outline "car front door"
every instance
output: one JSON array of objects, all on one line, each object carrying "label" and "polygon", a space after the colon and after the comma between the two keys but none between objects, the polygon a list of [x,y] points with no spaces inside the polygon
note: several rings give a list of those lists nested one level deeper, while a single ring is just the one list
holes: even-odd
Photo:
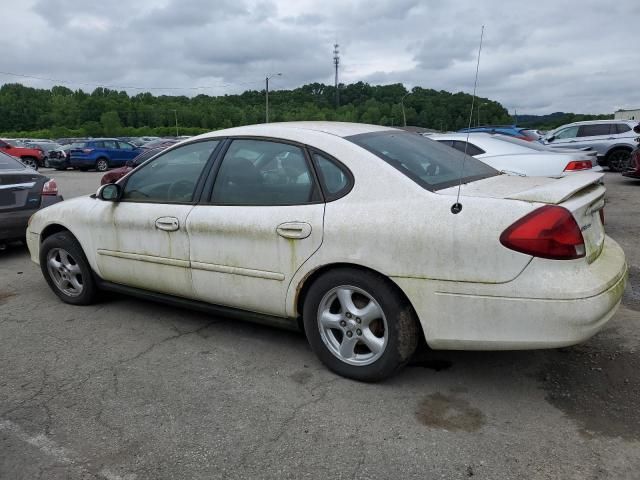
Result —
[{"label": "car front door", "polygon": [[236,139],[228,141],[228,148],[219,164],[208,202],[195,206],[187,220],[187,226],[191,247],[190,253],[193,287],[196,298],[211,303],[267,314],[284,316],[286,294],[293,275],[310,256],[320,247],[323,236],[324,205],[314,170],[303,147],[279,141],[252,139]]},{"label": "car front door", "polygon": [[219,141],[200,141],[169,151],[132,173],[123,185],[122,198],[117,202],[100,201],[93,215],[95,222],[92,229],[99,273],[104,280],[152,291],[191,298],[193,292],[189,267],[189,240],[186,228],[187,218],[201,191],[208,164]]}]

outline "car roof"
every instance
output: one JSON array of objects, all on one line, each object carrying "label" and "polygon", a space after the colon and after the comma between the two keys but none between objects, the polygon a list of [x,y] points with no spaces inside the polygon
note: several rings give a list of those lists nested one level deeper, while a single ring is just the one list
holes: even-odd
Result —
[{"label": "car roof", "polygon": [[360,134],[384,131],[391,131],[404,132],[398,129],[376,125],[345,122],[307,121],[300,122],[280,122],[264,124],[249,125],[211,132],[198,136],[198,138],[218,137],[230,135],[280,136],[284,130],[298,131],[303,130],[320,132],[340,137],[347,137]]},{"label": "car roof", "polygon": [[585,125],[591,124],[612,123],[618,123],[637,124],[638,122],[633,120],[617,119],[606,119],[602,120],[592,120],[575,122],[563,125],[557,129],[568,126]]}]

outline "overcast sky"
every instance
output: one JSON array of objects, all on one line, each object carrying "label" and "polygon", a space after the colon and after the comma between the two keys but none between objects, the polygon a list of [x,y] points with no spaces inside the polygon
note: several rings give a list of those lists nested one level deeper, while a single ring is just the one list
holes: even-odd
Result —
[{"label": "overcast sky", "polygon": [[[610,113],[619,108],[640,108],[639,0],[487,1],[383,0],[301,0],[295,1],[205,0],[1,0],[3,21],[1,49],[2,71],[61,80],[57,83],[90,91],[98,85],[123,86],[132,94],[146,89],[156,94],[224,94],[264,88],[265,73],[283,72],[283,76],[273,80],[272,88],[290,88],[313,82],[333,83],[332,43],[340,43],[342,83],[365,81],[373,84],[394,83],[453,91],[472,91],[481,24],[486,25],[477,94],[500,101],[511,112],[540,114],[563,110],[581,113]],[[51,87],[54,82],[0,75],[0,83],[17,82],[32,86]]]}]

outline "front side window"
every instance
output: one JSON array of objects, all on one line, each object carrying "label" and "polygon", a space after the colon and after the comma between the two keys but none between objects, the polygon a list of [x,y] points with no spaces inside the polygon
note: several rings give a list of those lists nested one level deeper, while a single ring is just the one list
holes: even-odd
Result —
[{"label": "front side window", "polygon": [[201,175],[208,161],[219,142],[211,140],[189,144],[167,152],[132,173],[125,184],[122,197],[124,201],[133,201],[163,203],[188,203],[193,201],[196,188]]},{"label": "front side window", "polygon": [[461,181],[465,183],[497,175],[500,173],[486,164],[470,156],[425,137],[406,132],[385,131],[355,135],[345,138],[364,148],[388,163],[428,190],[436,190],[455,185]]},{"label": "front side window", "polygon": [[557,139],[563,139],[574,138],[576,137],[578,132],[578,127],[576,126],[572,126],[574,127],[569,127],[565,129],[561,130],[553,136]]},{"label": "front side window", "polygon": [[123,150],[133,150],[134,148],[133,146],[128,143],[124,142],[118,142],[119,148]]},{"label": "front side window", "polygon": [[315,192],[313,176],[302,149],[294,145],[264,140],[239,139],[232,142],[223,159],[216,177],[211,199],[213,204],[238,205],[287,205],[304,204],[313,201]]},{"label": "front side window", "polygon": [[609,135],[612,125],[610,124],[591,124],[587,125],[579,126],[578,137],[587,137],[596,136]]}]

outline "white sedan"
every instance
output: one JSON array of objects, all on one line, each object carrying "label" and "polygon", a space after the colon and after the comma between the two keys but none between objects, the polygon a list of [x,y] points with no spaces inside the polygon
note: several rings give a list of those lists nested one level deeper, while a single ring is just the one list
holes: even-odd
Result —
[{"label": "white sedan", "polygon": [[388,377],[412,357],[421,335],[433,349],[523,349],[556,347],[580,343],[597,332],[615,313],[623,293],[627,269],[623,250],[605,234],[601,220],[605,189],[598,183],[602,174],[573,175],[559,179],[502,175],[482,162],[421,136],[385,127],[347,123],[301,122],[239,127],[198,136],[169,148],[114,184],[103,185],[95,195],[66,201],[38,212],[32,218],[26,235],[30,252],[52,290],[66,303],[82,305],[92,303],[102,288],[234,317],[304,329],[313,350],[328,367],[346,377],[373,382]]},{"label": "white sedan", "polygon": [[603,168],[598,165],[595,151],[573,150],[559,151],[535,141],[530,142],[505,135],[474,132],[469,134],[468,143],[466,133],[435,134],[427,137],[461,151],[476,158],[496,169],[507,173],[531,176],[544,176],[557,177],[578,172],[602,172]]}]

